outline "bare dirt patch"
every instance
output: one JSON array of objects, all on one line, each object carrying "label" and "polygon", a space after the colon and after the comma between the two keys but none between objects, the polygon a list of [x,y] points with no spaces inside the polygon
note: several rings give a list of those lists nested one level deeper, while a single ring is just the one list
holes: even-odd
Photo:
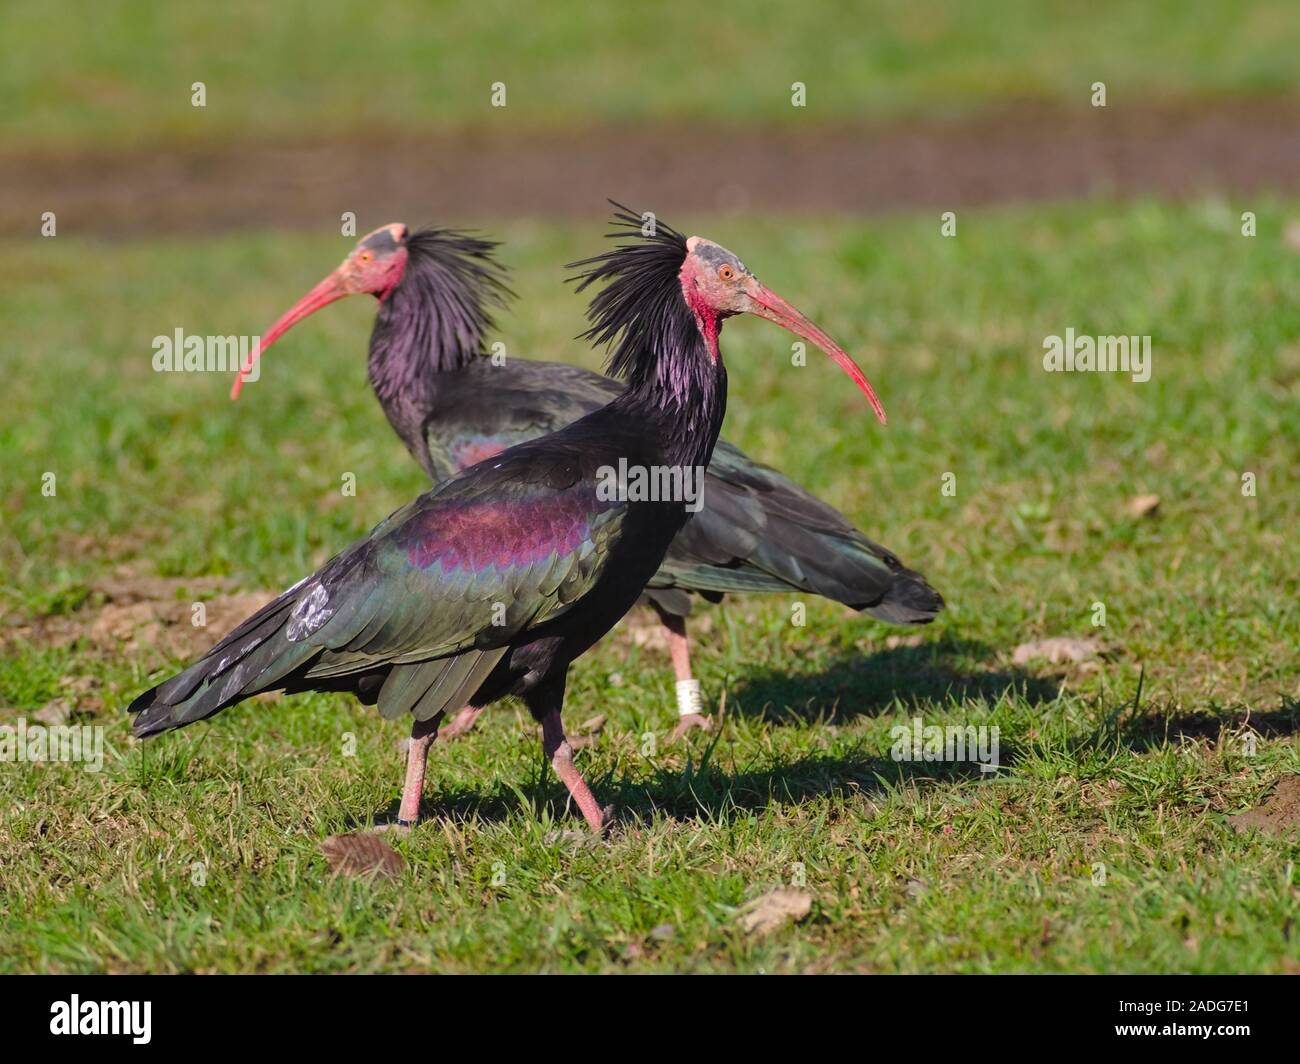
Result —
[{"label": "bare dirt patch", "polygon": [[1050,664],[1077,664],[1090,661],[1098,657],[1102,652],[1101,642],[1094,638],[1054,637],[1039,641],[1020,644],[1012,652],[1012,663],[1017,666],[1025,666],[1036,660],[1044,661]]},{"label": "bare dirt patch", "polygon": [[1300,835],[1300,775],[1291,775],[1283,778],[1266,798],[1256,807],[1228,818],[1231,825],[1239,832],[1254,830],[1276,835]]},{"label": "bare dirt patch", "polygon": [[0,233],[29,236],[42,211],[57,210],[61,234],[151,235],[268,227],[316,227],[350,209],[369,224],[397,219],[413,223],[524,216],[601,214],[607,195],[660,211],[798,211],[867,213],[930,206],[945,209],[1030,200],[1070,199],[1092,195],[1189,197],[1210,190],[1239,194],[1300,189],[1300,100],[1261,99],[1158,105],[1138,103],[1072,110],[1025,106],[958,120],[921,120],[885,125],[814,125],[773,128],[626,126],[565,131],[374,134],[320,141],[171,146],[127,152],[0,152],[5,195],[0,200]]},{"label": "bare dirt patch", "polygon": [[223,578],[168,578],[138,575],[125,566],[93,585],[82,607],[70,613],[36,618],[0,631],[0,645],[20,640],[57,649],[83,643],[93,650],[118,653],[150,651],[166,657],[189,658],[205,650],[275,596],[271,591],[237,591]]}]

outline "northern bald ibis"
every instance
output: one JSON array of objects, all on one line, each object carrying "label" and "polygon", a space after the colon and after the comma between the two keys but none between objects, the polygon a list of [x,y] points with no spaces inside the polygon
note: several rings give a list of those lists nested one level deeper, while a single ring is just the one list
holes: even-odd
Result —
[{"label": "northern bald ibis", "polygon": [[610,368],[627,382],[616,399],[554,433],[515,445],[456,475],[389,516],[368,534],[250,617],[186,670],[143,693],[130,704],[135,735],[145,737],[194,723],[263,691],[344,690],[377,707],[384,718],[414,717],[399,824],[417,819],[428,751],[445,712],[518,694],[541,725],[545,752],[593,831],[608,821],[575,765],[560,721],[568,665],[609,630],[637,600],[690,515],[682,498],[641,501],[607,497],[605,471],[623,461],[644,468],[690,469],[709,462],[724,417],[727,379],[718,341],[723,319],[742,312],[762,316],[825,350],[874,402],[869,382],[849,356],[801,313],[766,288],[725,248],[699,237],[686,238],[661,221],[651,237],[642,235],[639,216],[616,214],[621,244],[581,264],[582,286],[601,285],[590,306],[588,337],[611,346]]},{"label": "northern bald ibis", "polygon": [[[315,286],[262,336],[262,353],[292,325],[344,295],[368,293],[378,298],[378,309],[369,344],[368,379],[395,431],[435,484],[512,445],[552,432],[610,403],[623,390],[621,381],[567,364],[485,356],[493,309],[504,305],[509,295],[492,243],[459,231],[431,228],[413,232],[396,222],[364,236],[340,267]],[[943,601],[920,574],[905,568],[893,553],[865,537],[847,518],[775,470],[757,462],[724,440],[718,443],[705,480],[705,506],[675,540],[644,595],[664,625],[676,675],[679,718],[674,740],[693,727],[708,726],[690,664],[686,627],[692,591],[716,602],[726,591],[815,592],[892,623],[927,623],[943,608]],[[448,739],[471,728],[482,709],[467,706],[443,733]],[[239,395],[242,374],[231,394]]]}]

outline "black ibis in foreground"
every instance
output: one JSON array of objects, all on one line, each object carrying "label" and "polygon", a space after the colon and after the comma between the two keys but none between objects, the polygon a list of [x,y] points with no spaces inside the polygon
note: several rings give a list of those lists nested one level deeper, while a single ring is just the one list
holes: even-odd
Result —
[{"label": "black ibis in foreground", "polygon": [[[347,294],[369,293],[379,300],[369,347],[368,378],[389,420],[407,448],[436,484],[511,445],[554,431],[610,403],[624,388],[618,380],[567,364],[485,357],[493,307],[503,306],[509,294],[492,243],[454,230],[428,229],[410,233],[403,224],[388,224],[363,237],[345,261],[270,327],[259,345],[263,352],[297,321]],[[893,623],[929,623],[944,603],[921,575],[904,567],[893,553],[866,538],[844,516],[778,472],[755,461],[725,441],[719,442],[707,471],[704,507],[678,536],[644,594],[665,627],[677,681],[679,723],[672,737],[709,722],[701,713],[698,681],[692,678],[685,624],[693,591],[715,601],[726,591],[814,592]],[[471,728],[481,709],[467,706],[442,735],[448,739]]]},{"label": "black ibis in foreground", "polygon": [[414,717],[399,824],[417,819],[429,746],[446,711],[518,694],[541,725],[545,754],[593,830],[600,830],[607,819],[577,769],[560,720],[568,665],[612,628],[640,596],[690,515],[682,498],[635,500],[608,496],[608,470],[621,466],[682,471],[704,466],[713,452],[725,411],[726,373],[717,343],[724,318],[746,312],[769,319],[826,351],[874,402],[866,377],[847,354],[802,314],[762,285],[729,250],[699,237],[686,238],[661,222],[650,237],[641,236],[638,216],[619,214],[625,242],[581,264],[583,286],[601,284],[589,309],[591,339],[611,345],[610,368],[626,380],[626,389],[608,404],[553,433],[513,446],[451,478],[389,516],[372,531],[235,628],[194,664],[133,700],[134,733],[142,738],[202,720],[261,691],[344,690],[389,718]]}]

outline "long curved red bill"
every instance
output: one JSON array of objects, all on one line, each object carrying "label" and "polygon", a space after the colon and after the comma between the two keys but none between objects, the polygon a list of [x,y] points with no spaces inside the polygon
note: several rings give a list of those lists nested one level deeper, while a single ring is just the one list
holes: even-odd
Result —
[{"label": "long curved red bill", "polygon": [[231,399],[236,400],[239,396],[246,377],[260,356],[285,332],[295,324],[316,311],[348,294],[336,272],[329,275],[315,286],[287,312],[270,327],[250,353],[236,378],[231,391]]},{"label": "long curved red bill", "polygon": [[756,304],[752,312],[765,318],[802,337],[821,349],[837,363],[854,381],[867,398],[881,424],[888,424],[885,411],[873,388],[862,370],[849,355],[814,323],[779,296],[755,281],[747,291]]}]

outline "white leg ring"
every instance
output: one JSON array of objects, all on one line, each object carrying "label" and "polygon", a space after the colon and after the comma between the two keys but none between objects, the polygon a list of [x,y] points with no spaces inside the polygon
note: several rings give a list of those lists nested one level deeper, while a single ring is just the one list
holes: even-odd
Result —
[{"label": "white leg ring", "polygon": [[702,713],[702,697],[699,679],[677,680],[676,688],[679,716],[698,715]]}]

